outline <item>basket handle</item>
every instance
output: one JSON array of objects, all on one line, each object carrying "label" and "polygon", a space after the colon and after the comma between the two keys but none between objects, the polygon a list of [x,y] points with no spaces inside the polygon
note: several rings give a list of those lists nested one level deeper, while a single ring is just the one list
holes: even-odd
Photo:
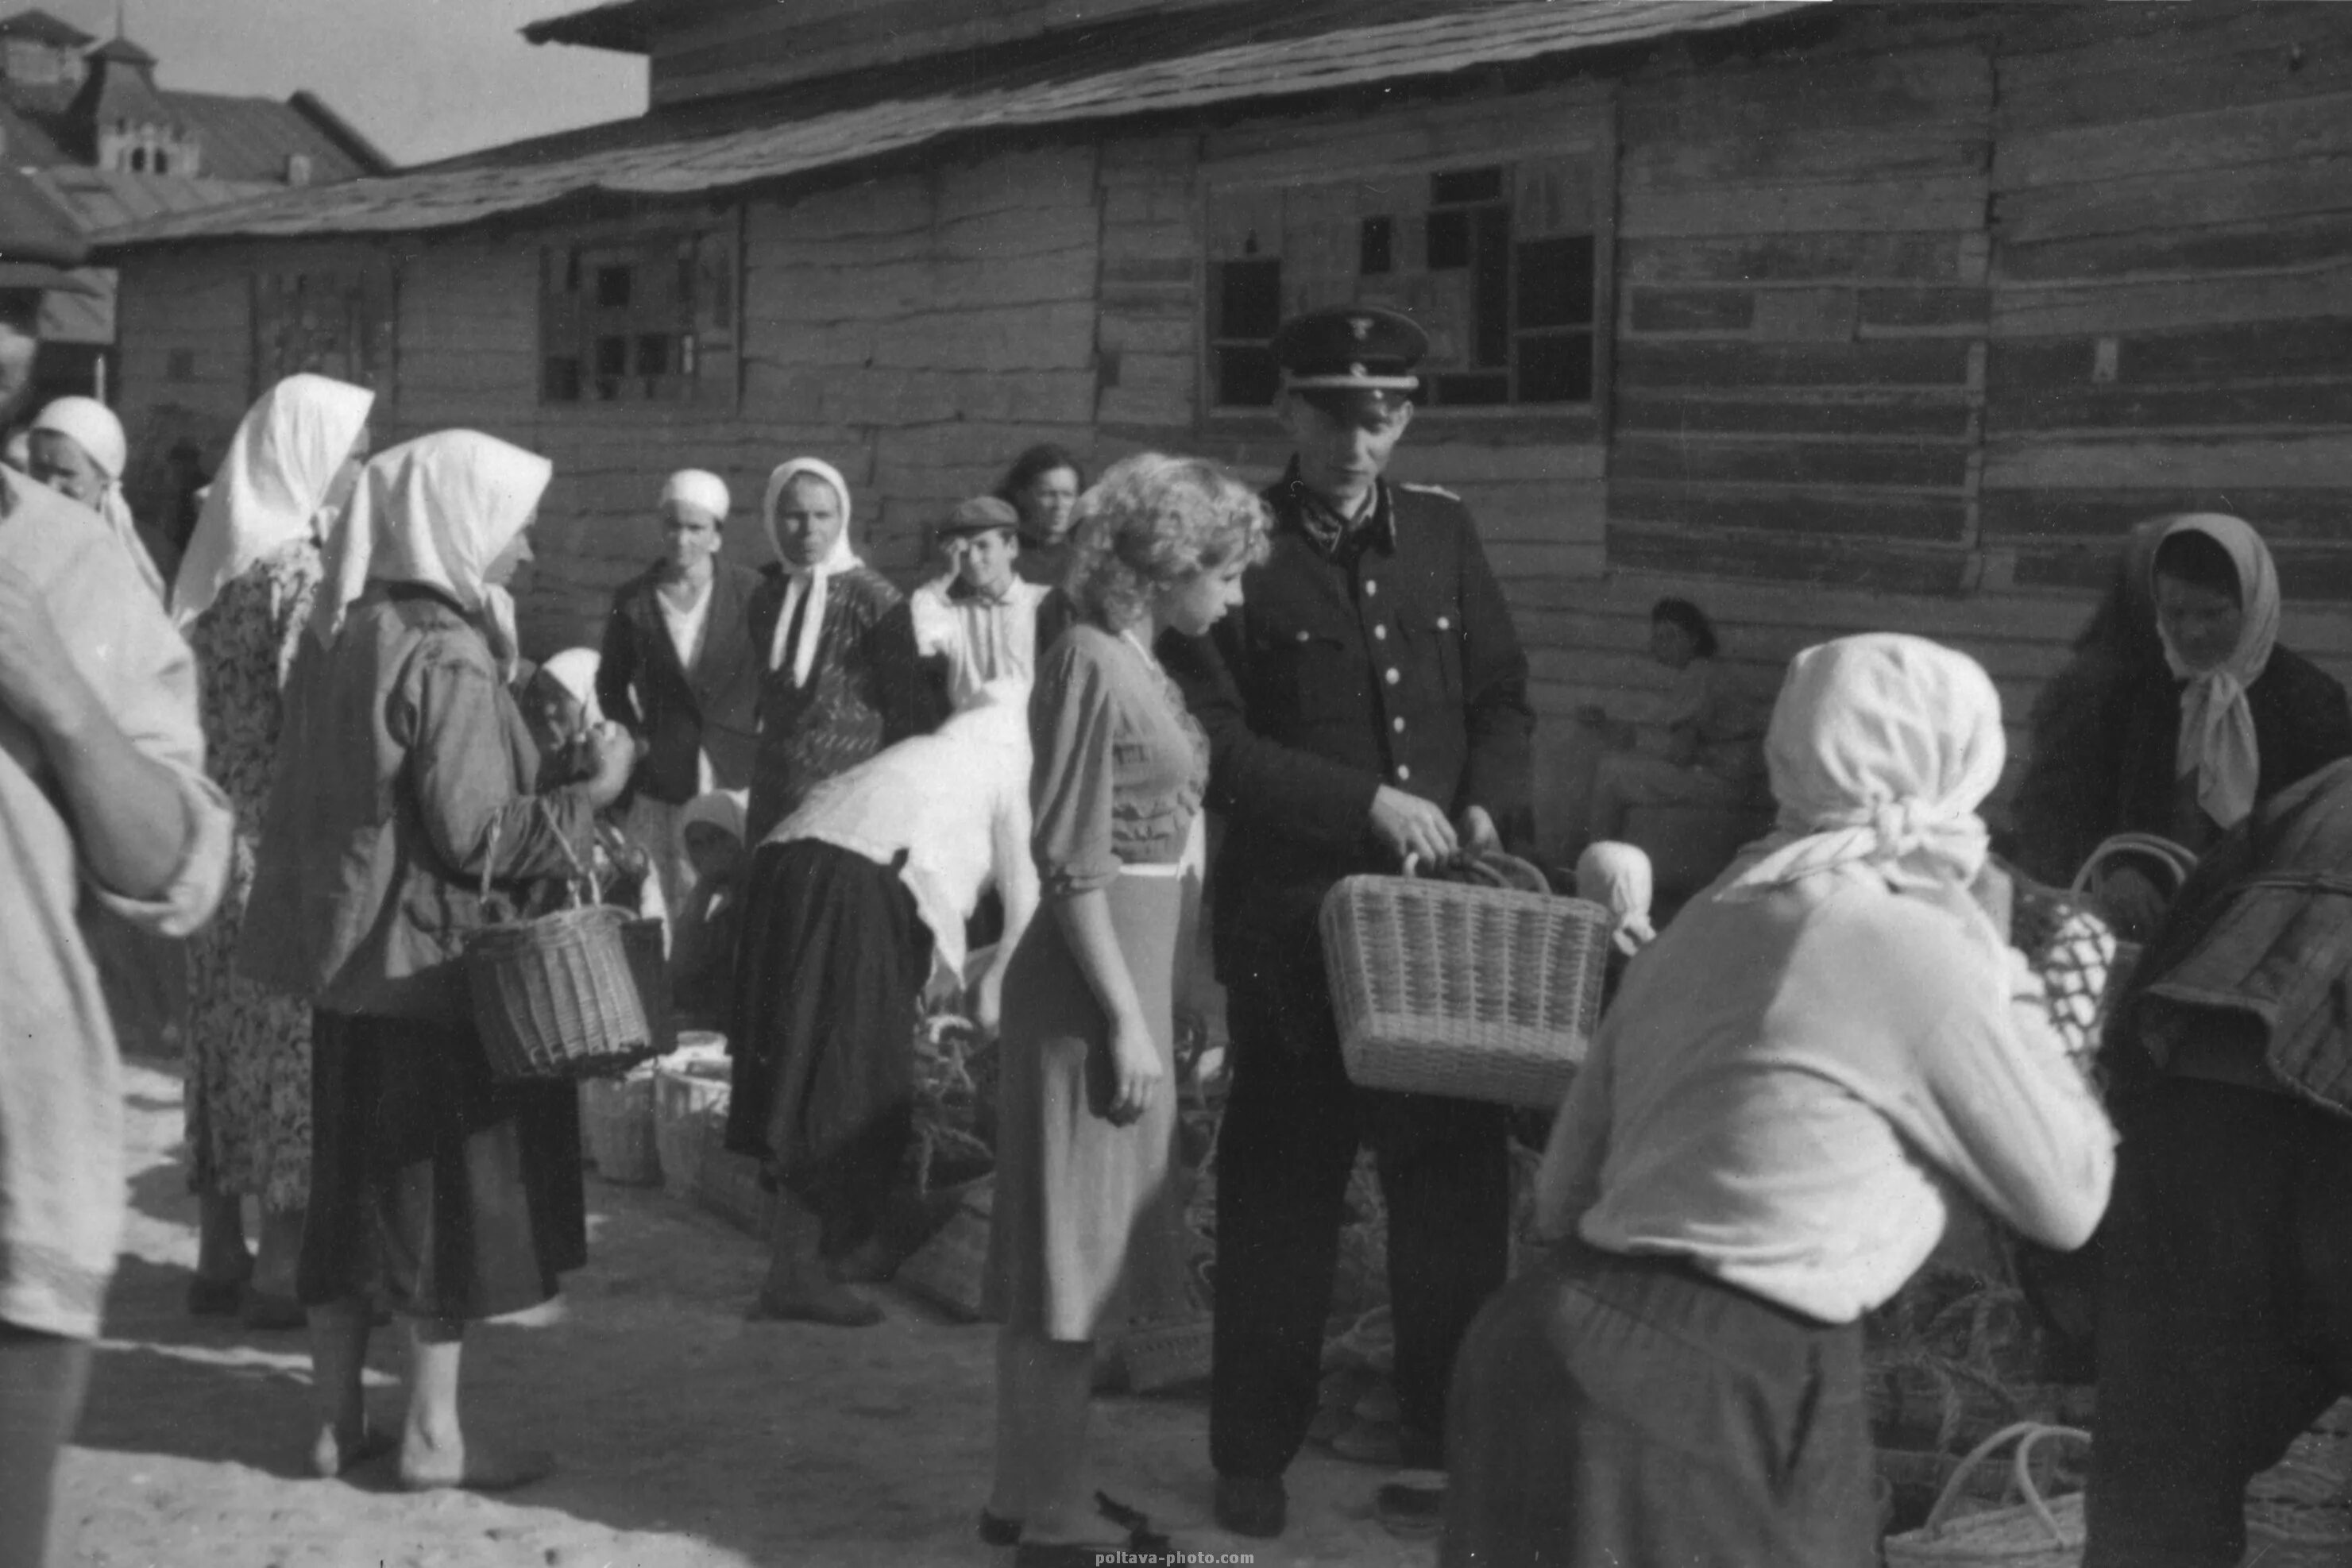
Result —
[{"label": "basket handle", "polygon": [[[1540,868],[1526,859],[1496,850],[1465,852],[1441,861],[1431,862],[1436,868],[1454,873],[1462,879],[1502,889],[1550,894],[1550,883]],[[1409,879],[1422,874],[1423,857],[1409,852],[1403,862],[1403,875]]]},{"label": "basket handle", "polygon": [[1931,1537],[1939,1532],[1966,1480],[1978,1464],[2003,1444],[2016,1438],[2017,1447],[2012,1462],[2012,1484],[2055,1542],[2064,1543],[2065,1534],[2032,1479],[2029,1460],[2032,1446],[2047,1435],[2090,1442],[2090,1434],[2079,1428],[2026,1421],[2005,1426],[1979,1443],[1954,1468],[1925,1521],[1924,1531]]},{"label": "basket handle", "polygon": [[2102,841],[2085,860],[2070,885],[2071,892],[2084,894],[2109,861],[2129,855],[2142,855],[2152,858],[2174,873],[2174,894],[2196,867],[2199,858],[2184,847],[2162,836],[2138,832],[2116,834]]},{"label": "basket handle", "polygon": [[[589,884],[593,900],[601,903],[602,894],[591,868],[583,864],[566,835],[562,833],[545,797],[534,797],[534,803],[554,834],[574,874],[565,880],[573,908],[580,907],[579,884],[583,880]],[[489,828],[489,836],[478,883],[478,898],[486,905],[491,895],[500,833],[500,817],[493,814]]]}]

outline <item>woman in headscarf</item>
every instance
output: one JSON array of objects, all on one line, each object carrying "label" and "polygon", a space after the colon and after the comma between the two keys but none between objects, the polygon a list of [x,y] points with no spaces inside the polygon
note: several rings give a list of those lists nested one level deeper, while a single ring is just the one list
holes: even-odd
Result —
[{"label": "woman in headscarf", "polygon": [[[2242,520],[2221,514],[2187,514],[2157,520],[2146,537],[2147,600],[2156,636],[2112,696],[2097,760],[2104,789],[2084,795],[2066,818],[2083,825],[2067,837],[2094,846],[2112,832],[2155,833],[2200,853],[2277,791],[2352,752],[2352,709],[2339,682],[2278,642],[2282,605],[2275,566],[2261,537]],[[2164,899],[2148,878],[2124,868],[2103,883],[2102,896],[2110,915],[2129,931],[2145,936],[2161,912]]]},{"label": "woman in headscarf", "polygon": [[1487,1568],[1672,1562],[1679,1568],[1862,1568],[1877,1561],[1872,1452],[1863,1387],[1861,1321],[1927,1259],[1946,1224],[1945,1184],[1952,1181],[2028,1235],[2055,1247],[2078,1247],[2099,1219],[2113,1172],[2113,1133],[2050,1026],[2039,984],[1998,931],[2007,885],[1989,875],[1980,804],[2000,776],[2004,749],[1997,693],[1975,662],[1921,638],[1875,634],[1809,648],[1792,660],[1766,738],[1780,830],[1749,849],[1634,962],[1554,1127],[1538,1184],[1538,1225],[1556,1250],[1486,1307],[1462,1352],[1451,1398],[1452,1477],[1443,1562]]},{"label": "woman in headscarf", "polygon": [[725,1028],[732,997],[742,905],[742,881],[749,851],[744,840],[746,795],[742,790],[706,792],[679,810],[677,855],[693,868],[694,879],[673,919],[669,969],[673,1005],[679,1027]]},{"label": "woman in headscarf", "polygon": [[262,858],[286,857],[290,898],[249,910],[240,958],[247,968],[295,966],[315,999],[312,1187],[297,1284],[310,1315],[317,1414],[310,1461],[320,1475],[333,1475],[394,1442],[371,1434],[361,1387],[373,1297],[408,1321],[412,1348],[406,1418],[396,1442],[402,1486],[492,1489],[533,1479],[550,1461],[487,1445],[459,1425],[458,1376],[466,1324],[540,1304],[586,1256],[576,1097],[569,1085],[495,1082],[475,1026],[460,960],[467,936],[487,919],[478,892],[486,870],[509,900],[528,899],[534,880],[562,878],[593,843],[593,814],[621,794],[635,752],[617,728],[598,735],[593,777],[534,795],[540,760],[481,628],[489,590],[528,556],[526,534],[551,472],[547,460],[482,435],[460,430],[430,436],[383,453],[366,467],[325,589],[348,606],[271,797]]},{"label": "woman in headscarf", "polygon": [[753,595],[749,608],[752,644],[765,667],[759,703],[759,742],[750,785],[749,833],[754,843],[798,806],[816,784],[936,723],[938,706],[920,668],[910,610],[899,592],[858,558],[850,542],[851,498],[845,479],[830,464],[804,456],[780,465],[770,476],[763,504],[764,524],[779,562]]},{"label": "woman in headscarf", "polygon": [[130,555],[142,578],[160,601],[166,594],[166,579],[154,551],[135,524],[121,488],[128,458],[126,436],[118,417],[100,402],[79,395],[58,398],[45,405],[29,428],[27,458],[30,476],[98,512]]},{"label": "woman in headscarf", "polygon": [[[541,792],[592,778],[597,766],[596,738],[606,727],[607,718],[599,700],[601,655],[595,648],[572,647],[550,656],[523,684],[519,700],[541,761],[536,786]],[[617,806],[598,813],[595,857],[588,861],[601,900],[667,922],[670,906],[657,871],[658,857],[667,847],[639,840]]]},{"label": "woman in headscarf", "polygon": [[[242,1312],[247,1327],[299,1328],[305,1320],[293,1294],[310,1163],[310,1032],[308,999],[274,994],[235,973],[235,957],[283,724],[283,692],[321,580],[321,546],[366,456],[372,392],[320,375],[300,374],[282,380],[257,401],[236,428],[181,564],[171,609],[196,659],[208,772],[234,805],[237,827],[229,886],[215,921],[189,942],[186,1114],[191,1187],[199,1196],[201,1223],[196,1276],[187,1294],[191,1312]],[[261,1206],[258,1259],[247,1253],[242,1205],[250,1196]]]}]

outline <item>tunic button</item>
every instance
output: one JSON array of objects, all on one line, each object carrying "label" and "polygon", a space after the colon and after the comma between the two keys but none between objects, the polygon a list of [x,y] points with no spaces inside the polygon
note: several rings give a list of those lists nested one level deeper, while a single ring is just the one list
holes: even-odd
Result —
[{"label": "tunic button", "polygon": [[1406,725],[1405,720],[1402,716],[1392,719],[1392,730],[1396,732],[1401,733],[1404,731]]},{"label": "tunic button", "polygon": [[1408,781],[1411,775],[1410,766],[1403,764],[1399,764],[1395,770],[1395,775],[1400,782]]},{"label": "tunic button", "polygon": [[1388,684],[1394,686],[1400,682],[1401,677],[1399,670],[1393,668],[1390,668],[1385,672],[1385,679]]},{"label": "tunic button", "polygon": [[1363,591],[1366,596],[1376,596],[1377,593],[1378,583],[1367,580],[1363,585]]},{"label": "tunic button", "polygon": [[1387,627],[1383,625],[1378,625],[1373,629],[1373,635],[1377,640],[1385,640],[1387,634]]},{"label": "tunic button", "polygon": [[1310,641],[1310,633],[1305,629],[1299,629],[1296,635],[1296,640],[1302,644]]},{"label": "tunic button", "polygon": [[1442,630],[1450,629],[1450,617],[1441,616],[1436,622],[1437,628]]}]

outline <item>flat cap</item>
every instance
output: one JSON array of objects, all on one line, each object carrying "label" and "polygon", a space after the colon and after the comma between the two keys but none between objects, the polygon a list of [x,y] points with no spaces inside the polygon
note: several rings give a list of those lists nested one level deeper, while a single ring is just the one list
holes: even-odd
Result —
[{"label": "flat cap", "polygon": [[1292,317],[1280,325],[1270,342],[1270,350],[1284,373],[1286,388],[1296,390],[1339,389],[1411,391],[1420,384],[1412,369],[1428,350],[1427,335],[1409,316],[1384,307],[1362,304],[1316,310]]},{"label": "flat cap", "polygon": [[980,496],[960,501],[937,531],[941,537],[978,534],[998,529],[1018,530],[1019,513],[1011,504],[995,496]]}]

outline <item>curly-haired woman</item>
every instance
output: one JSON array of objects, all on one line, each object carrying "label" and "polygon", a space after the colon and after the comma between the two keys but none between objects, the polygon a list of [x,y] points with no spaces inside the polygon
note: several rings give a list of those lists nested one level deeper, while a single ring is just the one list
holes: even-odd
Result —
[{"label": "curly-haired woman", "polygon": [[[1240,600],[1242,572],[1265,553],[1266,512],[1252,491],[1210,462],[1145,453],[1116,463],[1081,500],[1066,586],[1081,617],[1041,661],[1032,699],[1034,852],[1048,918],[1031,923],[1005,976],[997,1182],[988,1287],[991,1315],[1001,1321],[997,1475],[981,1530],[990,1540],[1021,1539],[1020,1563],[1092,1563],[1110,1544],[1085,1482],[1087,1405],[1095,1337],[1121,1318],[1127,1300],[1182,1263],[1172,1174],[1175,1132],[1171,1021],[1208,762],[1206,742],[1150,648],[1162,630],[1201,636]],[[1137,1550],[1162,1549],[1132,1517],[1118,1510]]]}]

